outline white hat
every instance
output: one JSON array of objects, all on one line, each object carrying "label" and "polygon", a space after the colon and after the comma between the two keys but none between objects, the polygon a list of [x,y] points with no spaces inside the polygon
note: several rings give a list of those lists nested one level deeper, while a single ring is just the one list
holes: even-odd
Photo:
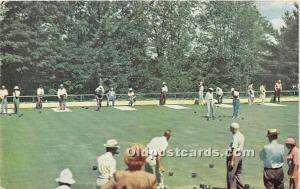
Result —
[{"label": "white hat", "polygon": [[60,87],[63,87],[65,85],[61,84],[60,83]]},{"label": "white hat", "polygon": [[163,82],[162,85],[166,85],[166,82]]},{"label": "white hat", "polygon": [[231,88],[231,92],[232,92],[236,89],[233,88]]},{"label": "white hat", "polygon": [[232,123],[231,123],[230,127],[235,129],[239,129],[239,127],[240,127],[238,123],[234,122]]},{"label": "white hat", "polygon": [[14,90],[19,90],[19,88],[20,87],[16,86],[15,85]]},{"label": "white hat", "polygon": [[107,140],[106,144],[103,145],[106,147],[114,148],[118,148],[121,146],[118,146],[118,144],[117,140],[113,139],[109,139],[111,140]]},{"label": "white hat", "polygon": [[71,185],[75,183],[74,179],[73,178],[72,172],[68,169],[70,168],[67,168],[62,171],[61,172],[59,178],[56,178],[55,181],[58,182],[62,183],[71,184]]},{"label": "white hat", "polygon": [[131,91],[134,89],[130,88],[127,90]]},{"label": "white hat", "polygon": [[213,88],[210,87],[209,90],[213,91]]}]

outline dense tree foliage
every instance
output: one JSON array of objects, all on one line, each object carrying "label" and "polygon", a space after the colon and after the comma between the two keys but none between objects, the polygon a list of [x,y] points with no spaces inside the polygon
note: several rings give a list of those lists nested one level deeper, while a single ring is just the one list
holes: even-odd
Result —
[{"label": "dense tree foliage", "polygon": [[2,2],[0,15],[1,19],[0,47],[1,51],[1,83],[5,84],[10,89],[15,85],[20,85],[24,94],[33,94],[39,83],[43,84],[49,93],[53,93],[60,83],[64,83],[71,93],[92,93],[101,78],[105,87],[115,87],[118,92],[125,92],[129,86],[140,92],[149,92],[158,91],[162,81],[166,81],[171,91],[196,91],[198,80],[202,80],[209,86],[220,86],[227,90],[234,86],[243,90],[251,80],[258,85],[267,82],[267,87],[272,88],[275,79],[281,79],[289,85],[297,83],[298,79],[298,6],[293,14],[287,13],[283,16],[287,26],[281,29],[280,35],[273,29],[270,23],[263,18],[257,9],[254,2],[243,1],[239,2],[162,1],[104,1],[98,2],[77,1],[73,2]]}]

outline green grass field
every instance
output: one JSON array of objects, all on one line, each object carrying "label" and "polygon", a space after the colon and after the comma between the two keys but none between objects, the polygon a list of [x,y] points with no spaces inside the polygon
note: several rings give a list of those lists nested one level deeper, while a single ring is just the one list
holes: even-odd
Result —
[{"label": "green grass field", "polygon": [[[178,110],[157,106],[137,106],[138,111],[122,111],[109,107],[104,109],[100,112],[95,112],[93,108],[86,109],[80,108],[71,108],[72,112],[67,113],[57,113],[49,109],[45,109],[40,113],[34,109],[22,109],[21,111],[24,115],[20,118],[14,115],[10,116],[0,116],[0,169],[1,185],[7,189],[38,189],[53,188],[57,185],[54,180],[62,169],[67,167],[72,170],[76,183],[72,188],[77,189],[94,188],[97,172],[91,170],[96,161],[96,158],[104,152],[103,144],[110,138],[116,138],[121,146],[120,155],[116,156],[118,169],[126,168],[121,157],[129,143],[138,143],[147,144],[150,139],[156,136],[160,136],[165,129],[169,128],[174,132],[169,144],[169,148],[195,149],[205,149],[209,147],[221,150],[227,149],[231,135],[229,131],[229,126],[232,121],[229,117],[232,113],[232,109],[216,108],[217,116],[221,116],[221,120],[207,121],[201,116],[205,115],[205,107],[189,106],[193,109],[185,110]],[[245,149],[255,149],[256,157],[244,159],[243,170],[243,182],[250,184],[251,188],[258,189],[263,189],[262,172],[263,167],[258,154],[263,145],[267,143],[266,134],[266,128],[276,128],[280,130],[279,142],[283,142],[286,137],[298,137],[298,103],[286,103],[287,107],[274,107],[254,105],[253,106],[241,105],[241,112],[245,120],[238,120],[241,126],[241,130],[246,139]],[[197,157],[165,157],[164,161],[167,173],[170,169],[175,175],[171,177],[165,174],[166,185],[173,189],[191,188],[203,183],[221,187],[226,185],[225,162],[225,157]],[[191,178],[192,171],[198,174],[197,178]],[[214,168],[209,168],[209,164],[215,164]],[[286,174],[286,184],[288,184],[288,179]]]}]

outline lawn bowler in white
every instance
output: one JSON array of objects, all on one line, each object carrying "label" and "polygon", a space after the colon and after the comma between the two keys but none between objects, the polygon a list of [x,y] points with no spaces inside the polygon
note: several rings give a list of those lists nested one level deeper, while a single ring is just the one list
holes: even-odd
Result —
[{"label": "lawn bowler in white", "polygon": [[134,92],[133,88],[129,88],[128,90],[128,94],[129,106],[134,106],[134,104],[136,100],[136,96]]},{"label": "lawn bowler in white", "polygon": [[112,87],[108,92],[107,95],[107,106],[108,108],[111,100],[112,102],[112,106],[114,107],[115,106],[116,94],[116,93]]},{"label": "lawn bowler in white", "polygon": [[96,111],[99,111],[100,110],[102,106],[102,101],[104,96],[105,90],[104,92],[104,87],[101,85],[99,85],[95,90],[95,98],[97,103],[97,107]]},{"label": "lawn bowler in white", "polygon": [[66,108],[66,100],[68,95],[66,89],[65,89],[63,84],[60,84],[60,87],[57,92],[57,96],[59,101],[59,106],[60,110],[65,110]]},{"label": "lawn bowler in white", "polygon": [[44,95],[44,89],[42,85],[39,85],[39,88],[37,90],[37,102],[36,107],[37,109],[41,109],[42,107],[43,100],[42,102]]},{"label": "lawn bowler in white", "polygon": [[222,104],[223,100],[222,102],[223,98],[223,94],[224,94],[222,89],[219,87],[216,88],[216,93],[218,104]]},{"label": "lawn bowler in white", "polygon": [[264,85],[262,84],[260,87],[260,96],[261,104],[265,104],[264,103],[266,96],[266,90]]},{"label": "lawn bowler in white", "polygon": [[254,96],[253,82],[251,82],[248,86],[248,104],[251,105],[253,104],[255,95]]},{"label": "lawn bowler in white", "polygon": [[245,141],[244,136],[239,130],[240,127],[239,124],[234,122],[235,123],[231,123],[230,130],[232,134],[232,140],[229,147],[229,152],[227,158],[227,186],[228,189],[244,189],[244,185],[241,180],[240,176],[242,168],[242,152],[244,147],[244,143]]},{"label": "lawn bowler in white", "polygon": [[168,146],[168,141],[170,140],[171,136],[171,130],[166,130],[163,136],[154,138],[147,144],[147,148],[149,156],[147,157],[145,167],[145,171],[154,174],[156,177],[159,189],[163,189],[165,187],[164,184],[164,180],[163,173],[165,169],[162,163],[162,159],[161,154],[162,156],[165,152]]},{"label": "lawn bowler in white", "polygon": [[163,82],[162,84],[160,98],[160,105],[165,105],[166,104],[166,100],[168,91],[168,86],[167,88],[166,82]]},{"label": "lawn bowler in white", "polygon": [[203,83],[201,80],[199,83],[199,105],[203,105],[204,101],[204,97],[203,99],[204,93],[204,88]]},{"label": "lawn bowler in white", "polygon": [[14,90],[13,92],[13,96],[14,112],[15,114],[19,114],[18,113],[20,102],[20,94],[21,96],[20,90],[18,86],[15,86],[13,90]]},{"label": "lawn bowler in white", "polygon": [[215,120],[215,107],[214,109],[215,104],[213,94],[214,96],[213,92],[213,88],[209,88],[208,91],[205,96],[205,100],[207,107],[207,116],[206,114],[208,121],[211,116],[213,120],[214,118]]},{"label": "lawn bowler in white", "polygon": [[5,85],[2,85],[2,89],[1,87],[0,92],[1,108],[1,114],[4,113],[8,113],[7,99],[8,93],[7,89],[6,89]]},{"label": "lawn bowler in white", "polygon": [[112,179],[113,175],[116,171],[116,161],[113,156],[118,153],[118,150],[120,147],[118,144],[117,140],[113,139],[109,139],[111,140],[107,140],[106,144],[104,144],[104,146],[106,149],[106,153],[105,153],[97,158],[97,162],[98,170],[99,174],[96,181],[96,188],[99,189],[103,188],[103,187],[108,181]]},{"label": "lawn bowler in white", "polygon": [[58,184],[59,186],[55,189],[71,189],[71,185],[75,184],[75,180],[73,179],[73,175],[71,171],[67,168],[62,171],[61,172],[58,178],[55,179],[55,180]]}]

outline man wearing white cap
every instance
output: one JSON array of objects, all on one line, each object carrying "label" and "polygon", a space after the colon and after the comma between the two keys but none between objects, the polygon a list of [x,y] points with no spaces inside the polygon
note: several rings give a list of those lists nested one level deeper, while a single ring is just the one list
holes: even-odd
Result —
[{"label": "man wearing white cap", "polygon": [[263,149],[260,153],[260,159],[263,161],[264,165],[263,177],[264,185],[266,189],[284,189],[284,176],[283,167],[282,169],[284,162],[284,146],[278,143],[277,140],[279,132],[275,129],[268,129],[267,134],[268,139],[270,144],[264,145]]},{"label": "man wearing white cap", "polygon": [[72,172],[67,168],[62,171],[61,172],[59,177],[55,180],[58,184],[59,186],[55,189],[71,189],[71,184],[72,186],[75,182],[75,180],[73,178]]},{"label": "man wearing white cap", "polygon": [[18,112],[20,101],[20,91],[18,86],[16,86],[14,87],[13,96],[14,111],[15,114],[18,114]]},{"label": "man wearing white cap", "polygon": [[65,110],[66,106],[67,93],[66,89],[65,89],[63,84],[60,84],[60,88],[58,89],[57,96],[59,100],[59,104],[60,110]]},{"label": "man wearing white cap", "polygon": [[113,176],[116,170],[116,161],[113,156],[118,153],[118,150],[119,148],[117,140],[113,139],[107,140],[107,143],[103,145],[106,147],[106,153],[105,153],[97,158],[97,162],[99,175],[97,178],[96,183],[96,187],[97,189],[101,189]]},{"label": "man wearing white cap", "polygon": [[214,102],[215,104],[213,94],[213,88],[209,88],[208,91],[205,96],[205,100],[207,105],[207,119],[208,121],[211,115],[212,117],[213,121],[215,119],[214,108]]},{"label": "man wearing white cap", "polygon": [[170,140],[171,136],[171,129],[170,131],[169,129],[165,131],[163,136],[154,138],[147,144],[147,148],[149,155],[147,159],[146,160],[145,167],[145,171],[154,174],[156,177],[159,189],[163,189],[165,187],[164,184],[164,180],[163,173],[165,169],[162,163],[162,156],[165,152],[168,146],[168,141]]},{"label": "man wearing white cap", "polygon": [[240,176],[242,168],[242,153],[244,146],[244,140],[245,142],[244,136],[239,130],[239,124],[237,123],[231,123],[230,130],[232,134],[232,140],[229,147],[230,147],[229,152],[227,156],[227,164],[226,162],[227,168],[227,188],[230,189],[244,189],[244,186],[241,181]]},{"label": "man wearing white cap", "polygon": [[1,115],[2,113],[6,113],[8,112],[7,101],[8,92],[6,88],[5,89],[5,85],[2,85],[2,89],[1,87],[0,92],[1,108]]},{"label": "man wearing white cap", "polygon": [[166,100],[168,91],[168,86],[167,88],[166,82],[163,82],[162,84],[160,98],[160,105],[165,105],[166,104]]}]

